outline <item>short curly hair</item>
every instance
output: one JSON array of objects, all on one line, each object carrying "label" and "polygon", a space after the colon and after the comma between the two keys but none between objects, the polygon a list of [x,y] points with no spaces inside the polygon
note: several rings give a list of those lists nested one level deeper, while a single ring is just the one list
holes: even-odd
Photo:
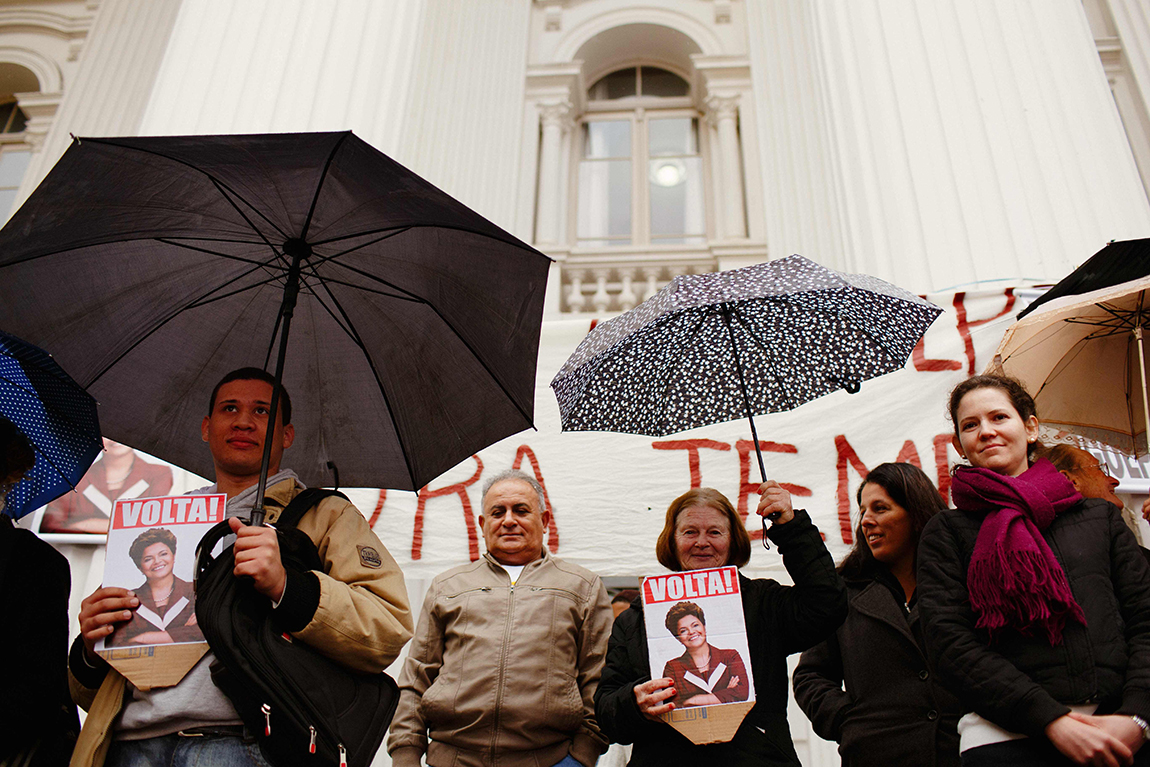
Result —
[{"label": "short curly hair", "polygon": [[674,636],[678,637],[678,624],[684,617],[693,616],[697,618],[705,627],[706,621],[703,610],[696,603],[688,601],[682,601],[672,606],[665,616],[665,625],[669,632]]},{"label": "short curly hair", "polygon": [[175,535],[164,527],[149,528],[143,532],[134,540],[129,549],[129,555],[139,569],[143,570],[141,563],[145,550],[150,546],[156,543],[164,543],[175,556],[177,545],[177,540]]}]

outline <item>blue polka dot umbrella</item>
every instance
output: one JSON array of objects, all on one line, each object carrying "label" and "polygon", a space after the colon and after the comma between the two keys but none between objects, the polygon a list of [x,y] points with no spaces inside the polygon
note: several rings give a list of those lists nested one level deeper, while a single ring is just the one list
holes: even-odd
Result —
[{"label": "blue polka dot umbrella", "polygon": [[[586,336],[551,383],[559,404],[564,431],[607,431],[659,436],[719,422],[748,417],[758,451],[753,416],[789,410],[841,388],[856,393],[862,381],[902,368],[917,342],[942,310],[926,300],[875,277],[838,273],[798,255],[730,271],[679,277],[636,308],[598,325]],[[765,482],[765,470],[761,454],[757,458]]]},{"label": "blue polka dot umbrella", "polygon": [[4,513],[16,519],[48,503],[76,486],[102,449],[102,443],[95,400],[83,389],[42,349],[8,334],[0,332],[0,415],[15,424],[32,442],[36,455],[34,467],[8,491]]}]

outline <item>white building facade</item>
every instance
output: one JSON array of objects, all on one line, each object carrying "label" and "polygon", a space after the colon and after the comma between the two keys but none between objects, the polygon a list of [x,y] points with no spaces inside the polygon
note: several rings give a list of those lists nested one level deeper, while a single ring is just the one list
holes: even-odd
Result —
[{"label": "white building facade", "polygon": [[[1150,236],[1150,8],[1143,0],[153,0],[6,0],[0,3],[0,216],[25,199],[75,137],[350,130],[554,259],[545,319],[599,318],[634,306],[678,274],[710,272],[799,253],[834,269],[873,274],[921,294],[1055,282],[1111,240]],[[812,739],[798,711],[791,716],[805,764],[837,764],[833,748]],[[103,560],[71,552],[77,589],[99,582],[99,575],[77,576],[74,570]]]}]

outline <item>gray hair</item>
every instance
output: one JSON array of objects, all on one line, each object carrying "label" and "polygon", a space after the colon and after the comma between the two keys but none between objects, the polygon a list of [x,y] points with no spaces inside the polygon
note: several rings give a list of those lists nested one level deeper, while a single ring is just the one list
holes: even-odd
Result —
[{"label": "gray hair", "polygon": [[500,472],[486,480],[482,486],[481,505],[492,487],[499,482],[511,480],[520,481],[529,485],[537,494],[539,501],[539,509],[541,513],[547,511],[547,505],[543,489],[539,482],[532,476],[521,471],[513,469],[509,469]]}]

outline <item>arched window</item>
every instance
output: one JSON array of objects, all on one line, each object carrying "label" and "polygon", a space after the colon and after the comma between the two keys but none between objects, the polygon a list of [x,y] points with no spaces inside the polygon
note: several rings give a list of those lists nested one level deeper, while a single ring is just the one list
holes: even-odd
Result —
[{"label": "arched window", "polygon": [[25,67],[12,63],[0,62],[0,220],[4,220],[12,213],[18,189],[30,163],[31,149],[24,134],[28,118],[17,103],[16,94],[37,92],[42,88],[35,74]]},{"label": "arched window", "polygon": [[693,105],[688,82],[678,75],[660,67],[641,65],[615,70],[598,79],[587,91],[587,106],[581,122],[576,223],[576,246],[585,248],[685,244],[703,244],[706,240],[703,158],[700,149],[698,113]]}]

